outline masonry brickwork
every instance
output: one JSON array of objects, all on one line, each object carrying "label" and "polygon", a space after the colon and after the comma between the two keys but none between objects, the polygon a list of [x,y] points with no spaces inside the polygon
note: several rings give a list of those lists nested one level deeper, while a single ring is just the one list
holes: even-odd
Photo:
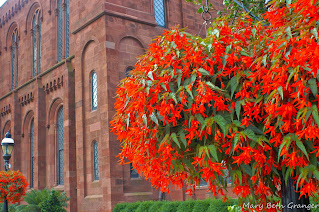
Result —
[{"label": "masonry brickwork", "polygon": [[[109,123],[114,114],[114,98],[117,85],[125,76],[127,68],[132,67],[154,38],[163,32],[163,27],[158,26],[154,16],[154,0],[71,0],[67,3],[66,0],[8,0],[0,9],[0,131],[1,139],[9,129],[15,142],[15,146],[11,162],[13,170],[21,170],[29,181],[33,175],[33,189],[53,188],[66,192],[70,199],[68,211],[75,212],[111,211],[115,204],[123,201],[158,200],[158,190],[153,189],[150,184],[141,178],[130,178],[130,165],[120,166],[116,157],[120,150],[120,145],[115,136],[110,132]],[[177,25],[194,34],[198,33],[203,23],[200,14],[195,13],[199,7],[183,0],[165,0],[166,29]],[[33,17],[37,10],[41,21],[41,33],[36,35],[36,39],[41,45],[41,62],[36,69],[41,71],[33,76],[33,37],[40,25],[33,27]],[[59,162],[58,126],[57,113],[63,106],[63,184],[58,174]],[[94,70],[97,75],[97,88],[98,104],[97,109],[92,111],[91,74]],[[93,141],[98,142],[99,180],[94,180]],[[59,13],[64,21],[68,3],[69,7],[69,34],[65,21],[62,25],[63,37],[59,36]],[[166,198],[174,200],[186,200],[185,190],[174,190]],[[204,188],[196,193],[199,199],[211,196]],[[211,1],[216,9],[222,8],[222,0]],[[18,44],[12,44],[12,33],[17,33]],[[59,60],[59,37],[62,43],[62,56]],[[33,159],[31,157],[31,136],[34,142]],[[69,35],[69,56],[66,52],[67,45],[65,41]],[[12,63],[14,63],[14,84],[12,89]],[[31,122],[34,126],[34,137],[30,134]],[[3,170],[3,160],[0,161],[1,170]],[[31,170],[33,160],[33,173]]]}]

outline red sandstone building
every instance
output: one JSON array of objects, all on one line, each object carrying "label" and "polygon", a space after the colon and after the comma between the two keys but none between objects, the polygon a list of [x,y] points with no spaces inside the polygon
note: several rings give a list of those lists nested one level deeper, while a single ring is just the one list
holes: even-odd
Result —
[{"label": "red sandstone building", "polygon": [[[110,211],[117,202],[158,199],[158,190],[152,189],[150,185],[131,170],[129,165],[120,166],[116,157],[120,149],[119,143],[109,129],[109,122],[114,114],[114,98],[117,85],[136,62],[136,58],[143,53],[152,39],[163,32],[163,28],[168,28],[178,25],[193,33],[198,33],[203,23],[200,14],[195,14],[198,7],[183,0],[36,0],[8,0],[0,9],[0,111],[0,129],[1,139],[9,129],[15,142],[15,146],[11,162],[13,170],[21,170],[28,180],[30,189],[42,189],[46,187],[64,191],[71,198],[68,210],[72,212]],[[173,191],[168,198],[182,200],[186,198],[183,191]],[[221,0],[213,3],[216,9],[222,7]],[[199,196],[203,197],[210,194],[199,192]],[[0,165],[2,171],[4,162],[0,159]]]}]

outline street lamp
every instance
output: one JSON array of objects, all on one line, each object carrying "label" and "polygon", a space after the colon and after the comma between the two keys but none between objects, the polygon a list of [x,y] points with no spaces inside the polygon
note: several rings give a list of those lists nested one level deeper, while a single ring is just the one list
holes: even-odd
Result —
[{"label": "street lamp", "polygon": [[[2,148],[3,158],[5,162],[5,171],[8,171],[10,167],[9,163],[10,157],[11,159],[11,154],[13,150],[14,146],[14,141],[11,137],[10,131],[9,131],[5,134],[5,138],[2,140],[1,144]],[[6,199],[4,202],[3,208],[3,212],[8,212],[8,203]]]}]

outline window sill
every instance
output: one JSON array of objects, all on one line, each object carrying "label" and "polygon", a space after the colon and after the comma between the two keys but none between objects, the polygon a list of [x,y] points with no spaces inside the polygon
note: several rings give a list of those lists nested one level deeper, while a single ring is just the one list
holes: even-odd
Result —
[{"label": "window sill", "polygon": [[60,191],[64,191],[64,185],[58,185],[52,188],[55,190]]}]

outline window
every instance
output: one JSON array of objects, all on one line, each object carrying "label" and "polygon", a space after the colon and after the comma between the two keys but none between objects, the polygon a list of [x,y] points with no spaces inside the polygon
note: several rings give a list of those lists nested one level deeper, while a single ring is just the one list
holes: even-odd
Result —
[{"label": "window", "polygon": [[200,178],[200,182],[199,186],[207,186],[207,182],[202,178]]},{"label": "window", "polygon": [[129,74],[131,70],[135,69],[132,67],[128,67],[125,72],[125,76],[128,77],[131,75]]},{"label": "window", "polygon": [[93,143],[93,160],[94,176],[94,180],[99,180],[99,163],[98,148],[98,144],[95,140]]},{"label": "window", "polygon": [[32,63],[32,76],[34,77],[37,73],[39,74],[40,73],[41,59],[41,26],[40,11],[38,10],[36,10],[33,16],[32,23],[32,46],[33,58]]},{"label": "window", "polygon": [[165,0],[154,0],[154,11],[155,19],[156,21],[159,26],[164,27],[166,26],[165,13]]},{"label": "window", "polygon": [[18,86],[18,31],[16,28],[13,32],[12,37],[12,49],[11,53],[12,65],[12,82],[11,89],[13,89]]},{"label": "window", "polygon": [[63,107],[62,107],[58,110],[57,117],[57,129],[58,147],[58,160],[57,158],[58,164],[58,174],[57,172],[58,178],[58,185],[63,185],[64,183],[64,152],[64,148],[63,127]]},{"label": "window", "polygon": [[31,121],[30,130],[30,188],[33,188],[34,186],[34,120]]},{"label": "window", "polygon": [[[65,0],[63,4],[62,0],[57,0],[57,12],[58,10],[57,17],[57,26],[58,34],[57,32],[58,37],[57,37],[58,57],[58,61],[61,61],[63,57],[68,57],[69,55],[69,0]],[[62,6],[64,4],[65,8],[63,10]]]},{"label": "window", "polygon": [[98,105],[98,101],[97,86],[97,76],[96,72],[92,72],[91,77],[91,90],[92,106],[92,110],[96,110]]},{"label": "window", "polygon": [[134,170],[132,163],[130,163],[130,176],[131,180],[133,178],[139,178],[139,174],[137,172],[135,168]]},{"label": "window", "polygon": [[65,12],[65,57],[68,57],[69,55],[69,0],[65,0],[66,7]]},{"label": "window", "polygon": [[62,11],[63,13],[62,6],[62,0],[58,0],[57,2],[58,6],[58,18],[57,16],[58,22],[58,61],[61,61],[62,59],[63,43],[63,15]]}]

